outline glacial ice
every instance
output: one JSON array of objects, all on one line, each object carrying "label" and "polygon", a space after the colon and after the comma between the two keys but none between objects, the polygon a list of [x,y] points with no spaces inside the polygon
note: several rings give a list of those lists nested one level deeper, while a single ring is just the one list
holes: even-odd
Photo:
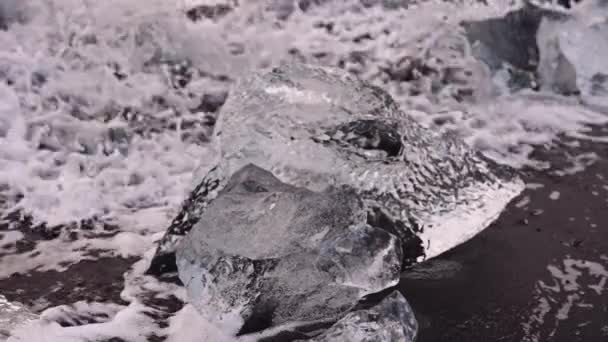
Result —
[{"label": "glacial ice", "polygon": [[407,301],[398,291],[394,291],[373,307],[354,311],[349,313],[330,328],[322,334],[311,339],[308,341],[315,342],[380,342],[391,341],[414,342],[417,334],[418,325],[412,309]]},{"label": "glacial ice", "polygon": [[523,189],[523,184],[508,168],[493,163],[450,134],[439,134],[423,128],[397,106],[390,96],[380,89],[363,82],[341,70],[300,64],[287,64],[269,71],[259,72],[238,82],[222,110],[214,132],[214,142],[218,151],[214,161],[201,172],[205,175],[167,231],[152,262],[149,272],[159,274],[176,267],[171,256],[178,242],[201,217],[205,209],[236,171],[251,163],[269,171],[283,183],[319,192],[335,187],[350,186],[361,197],[370,215],[367,219],[378,222],[401,239],[405,266],[437,255],[471,238],[494,220],[509,201]]},{"label": "glacial ice", "polygon": [[[387,93],[339,70],[302,64],[287,64],[242,79],[232,91],[221,113],[214,132],[215,160],[198,172],[204,175],[163,239],[150,268],[173,262],[194,306],[208,320],[224,330],[242,334],[287,324],[347,319],[333,328],[357,335],[354,321],[370,319],[360,312],[348,312],[364,297],[395,285],[403,268],[441,253],[465,241],[487,226],[523,188],[523,184],[510,169],[493,163],[450,134],[437,134],[421,127],[395,104]],[[176,250],[176,261],[167,258]]]},{"label": "glacial ice", "polygon": [[397,284],[401,268],[401,245],[396,236],[366,223],[366,209],[351,187],[331,188],[319,193],[282,183],[269,172],[251,164],[236,172],[217,198],[211,203],[201,218],[177,249],[177,261],[180,278],[187,288],[190,301],[206,319],[227,330],[234,327],[222,326],[222,322],[247,321],[266,327],[299,321],[310,322],[336,319],[350,309],[363,297]]},{"label": "glacial ice", "polygon": [[[541,57],[539,68],[540,77],[544,80],[545,88],[563,93],[579,93],[587,104],[602,106],[606,110],[608,103],[606,99],[608,92],[608,74],[605,67],[608,56],[608,30],[608,23],[605,18],[596,21],[574,15],[565,20],[544,20],[539,28],[538,41]],[[598,14],[606,14],[606,8],[597,7]]]},{"label": "glacial ice", "polygon": [[530,3],[525,3],[521,8],[507,13],[505,16],[476,21],[466,21],[461,24],[465,30],[467,38],[471,44],[474,56],[485,63],[492,72],[496,73],[505,68],[509,70],[510,79],[508,81],[510,88],[514,89],[527,88],[534,88],[538,86],[538,81],[535,73],[538,67],[541,58],[545,58],[543,50],[542,57],[537,41],[537,37],[542,23],[547,20],[556,21],[566,20],[569,16],[564,13],[539,7]]},{"label": "glacial ice", "polygon": [[606,29],[608,23],[605,19],[606,7],[599,2],[589,1],[587,5],[598,17],[590,17],[579,9],[567,12],[562,10],[545,8],[526,2],[520,9],[509,12],[505,16],[478,21],[462,22],[466,35],[472,46],[473,54],[482,61],[495,73],[507,67],[511,78],[508,83],[514,88],[530,87],[563,95],[580,95],[587,104],[606,106],[607,83],[608,77],[605,71],[605,62],[608,57],[608,36]]},{"label": "glacial ice", "polygon": [[499,69],[505,63],[522,70],[534,71],[538,63],[539,53],[536,42],[536,34],[546,11],[540,9],[531,5],[527,5],[519,9],[508,13],[504,17],[490,18],[485,20],[466,22],[462,23],[468,39],[476,49],[477,57],[484,61],[491,69]]}]

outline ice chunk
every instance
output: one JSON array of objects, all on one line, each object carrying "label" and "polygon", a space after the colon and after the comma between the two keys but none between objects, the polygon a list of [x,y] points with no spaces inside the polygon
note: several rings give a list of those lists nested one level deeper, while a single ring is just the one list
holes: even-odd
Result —
[{"label": "ice chunk", "polygon": [[539,59],[539,49],[537,44],[536,37],[543,19],[564,20],[568,18],[568,14],[542,8],[527,2],[520,8],[510,12],[502,17],[477,21],[463,22],[467,37],[473,46],[478,45],[484,46],[483,52],[489,53],[479,56],[493,69],[499,69],[503,63],[507,63],[521,70],[534,71],[538,65]]},{"label": "ice chunk", "polygon": [[594,14],[593,19],[585,12],[580,10],[568,12],[540,7],[526,2],[523,7],[508,13],[503,17],[462,23],[472,47],[474,55],[486,63],[492,71],[497,71],[507,67],[511,76],[510,82],[514,85],[533,88],[537,87],[565,95],[582,94],[587,102],[604,106],[608,104],[605,99],[608,92],[606,68],[608,36],[606,29],[608,25],[608,11],[600,3],[591,1],[588,5]]},{"label": "ice chunk", "polygon": [[541,56],[539,68],[539,72],[545,87],[563,93],[580,93],[587,102],[603,106],[608,106],[606,99],[608,92],[608,75],[606,71],[608,58],[608,12],[605,8],[597,7],[595,12],[600,20],[589,22],[589,17],[579,16],[573,16],[566,20],[553,20],[545,19],[539,29],[537,38]]},{"label": "ice chunk", "polygon": [[358,342],[376,342],[393,341],[414,342],[417,333],[418,327],[413,311],[404,297],[398,291],[394,291],[380,302],[376,305],[368,309],[358,310],[351,312],[322,334],[310,340],[314,342],[335,342],[339,341]]},{"label": "ice chunk", "polygon": [[215,164],[193,192],[162,241],[148,273],[162,273],[163,269],[173,268],[171,254],[180,238],[198,221],[205,208],[237,170],[251,163],[269,171],[282,182],[315,191],[323,191],[331,187],[350,186],[359,194],[368,209],[385,217],[389,229],[402,239],[407,264],[435,256],[469,239],[492,222],[510,200],[522,190],[524,185],[509,169],[495,164],[469,148],[457,138],[449,134],[439,134],[423,128],[397,106],[389,95],[380,89],[362,82],[342,70],[304,65],[285,65],[269,71],[262,72],[241,80],[233,90],[221,112],[214,134],[219,153]]},{"label": "ice chunk", "polygon": [[506,67],[509,71],[508,85],[513,89],[524,88],[533,88],[537,86],[536,73],[541,58],[536,37],[543,20],[551,20],[558,21],[567,19],[568,15],[559,11],[541,8],[526,1],[521,8],[510,12],[502,17],[476,21],[463,22],[462,25],[465,30],[467,38],[471,44],[474,56],[483,61],[494,72],[498,72]]},{"label": "ice chunk", "polygon": [[335,319],[355,305],[359,298],[397,284],[401,268],[401,245],[396,236],[366,223],[366,209],[354,190],[347,187],[333,188],[318,192],[282,183],[269,172],[249,164],[234,174],[219,196],[212,202],[187,237],[183,239],[177,251],[177,262],[180,278],[186,286],[191,303],[209,320],[226,329],[235,329],[231,322],[245,320],[244,330],[256,330],[291,322]]}]

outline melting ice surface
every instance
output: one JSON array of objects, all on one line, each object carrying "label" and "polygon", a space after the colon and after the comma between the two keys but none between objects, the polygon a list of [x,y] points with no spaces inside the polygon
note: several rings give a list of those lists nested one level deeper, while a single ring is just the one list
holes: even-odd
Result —
[{"label": "melting ice surface", "polygon": [[[203,93],[215,96],[227,90],[231,81],[251,69],[293,59],[341,67],[387,90],[420,123],[438,130],[451,129],[495,160],[515,166],[547,167],[546,162],[531,158],[532,144],[551,144],[559,133],[587,139],[603,140],[590,134],[586,124],[605,122],[605,84],[598,70],[606,70],[607,50],[604,44],[587,45],[592,39],[573,39],[575,35],[593,36],[604,42],[605,10],[588,1],[572,10],[573,21],[545,23],[537,37],[550,65],[553,58],[566,58],[582,77],[576,81],[581,97],[556,95],[552,90],[509,92],[504,69],[494,74],[474,57],[474,49],[457,23],[501,16],[514,7],[508,1],[490,1],[488,6],[466,1],[458,4],[439,2],[425,2],[407,9],[368,8],[357,11],[357,1],[324,2],[323,6],[312,6],[305,12],[280,0],[243,2],[239,7],[227,1],[230,9],[224,15],[190,22],[184,12],[202,2],[217,4],[223,1],[123,0],[104,1],[68,0],[29,1],[7,0],[0,2],[0,213],[17,211],[32,215],[35,222],[62,224],[94,217],[121,225],[122,232],[112,238],[85,237],[76,244],[60,239],[41,243],[30,253],[1,257],[0,278],[17,271],[27,272],[35,268],[61,269],[60,262],[76,262],[87,256],[86,250],[102,248],[112,255],[150,257],[159,232],[165,229],[191,185],[191,176],[197,165],[210,160],[208,147],[198,139],[208,133],[201,126],[200,97]],[[37,330],[21,330],[16,341],[79,341],[137,330],[169,335],[168,341],[222,341],[221,333],[204,324],[189,305],[177,313],[166,330],[154,326],[145,318],[143,304],[134,299],[143,284],[155,284],[150,278],[140,277],[146,266],[136,265],[126,279],[124,297],[134,301],[117,316],[123,324],[111,323],[65,329],[56,324],[41,322]],[[447,83],[437,88],[437,73],[426,73],[424,65],[440,70]],[[183,64],[186,71],[176,80],[173,70]],[[163,290],[185,298],[176,288]],[[190,326],[204,327],[199,332],[181,328]],[[3,239],[20,238],[14,231]],[[546,79],[553,80],[550,67]],[[413,71],[407,65],[422,66]],[[441,67],[438,60],[448,61]],[[563,56],[556,49],[556,40]]]},{"label": "melting ice surface", "polygon": [[435,256],[465,241],[486,227],[523,188],[523,183],[508,169],[499,166],[471,150],[463,142],[449,134],[436,134],[422,127],[396,105],[382,90],[360,82],[349,74],[338,69],[314,67],[302,64],[289,64],[244,79],[234,88],[223,109],[214,133],[220,155],[201,183],[219,182],[218,192],[236,171],[251,163],[271,172],[283,182],[315,191],[346,185],[355,189],[368,208],[388,216],[395,224],[396,233],[408,247],[403,252],[410,257],[409,264]]},{"label": "melting ice surface", "polygon": [[[367,209],[353,188],[338,187],[321,192],[315,192],[281,182],[271,173],[251,164],[234,173],[227,185],[205,210],[200,220],[177,248],[176,257],[180,278],[188,291],[189,302],[199,310],[204,317],[227,330],[225,322],[233,323],[234,318],[243,318],[245,329],[248,321],[268,322],[268,327],[295,322],[313,322],[340,318],[347,312],[365,295],[381,291],[398,283],[402,262],[402,242],[398,237],[366,221]],[[412,319],[414,315],[403,313],[405,320]]]}]

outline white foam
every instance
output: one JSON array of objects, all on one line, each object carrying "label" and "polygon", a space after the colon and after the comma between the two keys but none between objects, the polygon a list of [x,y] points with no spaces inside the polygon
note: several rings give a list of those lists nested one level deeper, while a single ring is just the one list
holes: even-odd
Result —
[{"label": "white foam", "polygon": [[5,231],[0,233],[1,238],[0,239],[0,246],[8,245],[13,244],[20,240],[24,237],[23,233],[19,231]]},{"label": "white foam", "polygon": [[[231,336],[204,320],[194,308],[190,305],[186,305],[183,309],[178,312],[175,316],[170,319],[170,325],[167,330],[167,342],[194,342],[207,341],[228,342],[232,342],[236,340],[233,336]],[[191,329],[191,327],[197,327],[197,329]]]},{"label": "white foam", "polygon": [[527,321],[522,324],[525,335],[525,341],[536,342],[543,341],[554,335],[560,327],[560,322],[568,320],[573,311],[593,309],[596,298],[608,290],[608,265],[606,265],[607,257],[602,254],[598,261],[580,260],[567,257],[559,264],[546,266],[552,278],[549,283],[541,280],[536,283],[534,296],[536,303]]},{"label": "white foam", "polygon": [[[113,1],[98,5],[83,1],[57,0],[41,3],[32,12],[31,21],[25,25],[12,27],[7,33],[0,32],[0,41],[6,48],[0,54],[7,76],[16,84],[11,87],[0,85],[1,118],[0,131],[7,130],[5,139],[0,133],[0,184],[8,184],[13,193],[25,196],[14,209],[22,209],[31,214],[36,221],[54,225],[91,217],[114,218],[131,212],[133,206],[173,208],[182,200],[192,172],[203,155],[203,148],[182,142],[178,132],[166,132],[150,139],[134,138],[129,147],[128,158],[118,152],[106,156],[101,152],[108,129],[124,127],[124,123],[115,120],[103,124],[104,108],[129,105],[149,110],[145,115],[162,118],[163,112],[146,107],[145,102],[155,95],[172,96],[171,91],[163,81],[161,74],[148,73],[137,62],[155,51],[148,51],[156,45],[166,53],[189,53],[176,48],[180,38],[187,39],[177,27],[177,8],[162,1],[147,2],[145,6],[138,5],[138,1]],[[155,35],[149,46],[133,46],[135,35],[150,34],[158,29],[165,31],[166,35]],[[122,83],[113,77],[107,65],[112,62],[118,63],[130,77]],[[47,80],[42,86],[34,85],[29,79],[38,73]],[[55,146],[56,152],[37,149],[40,141]],[[79,119],[69,114],[74,103],[78,103]],[[95,35],[98,44],[86,44],[87,35]],[[188,99],[175,97],[178,106],[186,106]],[[82,148],[98,151],[84,154],[78,153]],[[71,18],[67,23],[57,22],[63,17]],[[171,8],[173,15],[162,15]],[[123,32],[125,42],[120,39],[119,32]]]},{"label": "white foam", "polygon": [[7,342],[28,342],[32,341],[49,342],[67,341],[71,342],[81,341],[93,338],[98,339],[116,337],[135,342],[147,342],[147,336],[156,330],[151,319],[141,313],[143,306],[131,304],[130,306],[116,313],[112,320],[103,323],[89,324],[72,327],[62,327],[54,321],[38,320],[28,325],[20,327],[13,332],[13,336],[9,338]]},{"label": "white foam", "polygon": [[12,331],[36,319],[37,317],[21,304],[9,302],[1,293],[0,295],[0,340],[4,340],[9,337]]}]

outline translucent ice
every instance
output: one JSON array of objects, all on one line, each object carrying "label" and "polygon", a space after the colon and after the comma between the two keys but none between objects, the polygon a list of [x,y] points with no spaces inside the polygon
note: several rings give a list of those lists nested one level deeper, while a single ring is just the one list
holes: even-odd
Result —
[{"label": "translucent ice", "polygon": [[418,324],[415,318],[413,311],[404,297],[399,292],[395,291],[371,308],[353,311],[349,313],[343,318],[322,334],[310,340],[316,342],[335,342],[339,341],[358,342],[373,342],[396,341],[411,342],[415,341],[418,328]]},{"label": "translucent ice", "polygon": [[282,183],[269,172],[249,164],[233,175],[229,183],[207,209],[177,250],[177,262],[180,278],[187,288],[190,301],[205,318],[226,330],[236,329],[225,324],[242,321],[256,327],[243,327],[243,330],[254,330],[292,322],[336,319],[355,305],[360,298],[397,284],[401,268],[401,246],[397,237],[383,230],[366,224],[366,210],[353,189],[346,187],[329,189],[320,193]]},{"label": "translucent ice", "polygon": [[496,72],[505,68],[509,70],[508,74],[510,75],[509,84],[511,88],[537,87],[537,82],[535,72],[539,64],[540,54],[536,37],[543,20],[564,20],[569,16],[558,11],[541,8],[526,2],[521,8],[510,12],[501,17],[462,23],[472,47],[473,53],[476,57],[485,62],[492,71]]},{"label": "translucent ice", "polygon": [[502,17],[463,23],[468,38],[472,45],[474,55],[484,61],[494,72],[507,67],[511,76],[510,84],[518,86],[533,87],[566,95],[581,94],[585,101],[592,104],[606,106],[607,82],[606,68],[608,35],[606,29],[608,22],[606,18],[608,11],[606,6],[597,1],[588,1],[585,7],[580,7],[568,12],[554,8],[544,8],[526,2],[523,7],[508,13]]},{"label": "translucent ice", "polygon": [[496,165],[449,134],[439,134],[423,128],[397,106],[389,95],[380,89],[362,82],[341,70],[300,64],[284,66],[256,74],[240,81],[231,93],[220,115],[214,134],[214,140],[219,151],[214,164],[202,171],[204,176],[167,232],[152,263],[151,274],[171,267],[171,255],[178,241],[200,218],[206,207],[236,171],[251,163],[269,171],[282,182],[315,191],[346,185],[354,188],[371,214],[370,219],[378,222],[403,240],[405,265],[435,256],[471,238],[494,220],[509,201],[523,189],[523,183],[507,168]]}]

